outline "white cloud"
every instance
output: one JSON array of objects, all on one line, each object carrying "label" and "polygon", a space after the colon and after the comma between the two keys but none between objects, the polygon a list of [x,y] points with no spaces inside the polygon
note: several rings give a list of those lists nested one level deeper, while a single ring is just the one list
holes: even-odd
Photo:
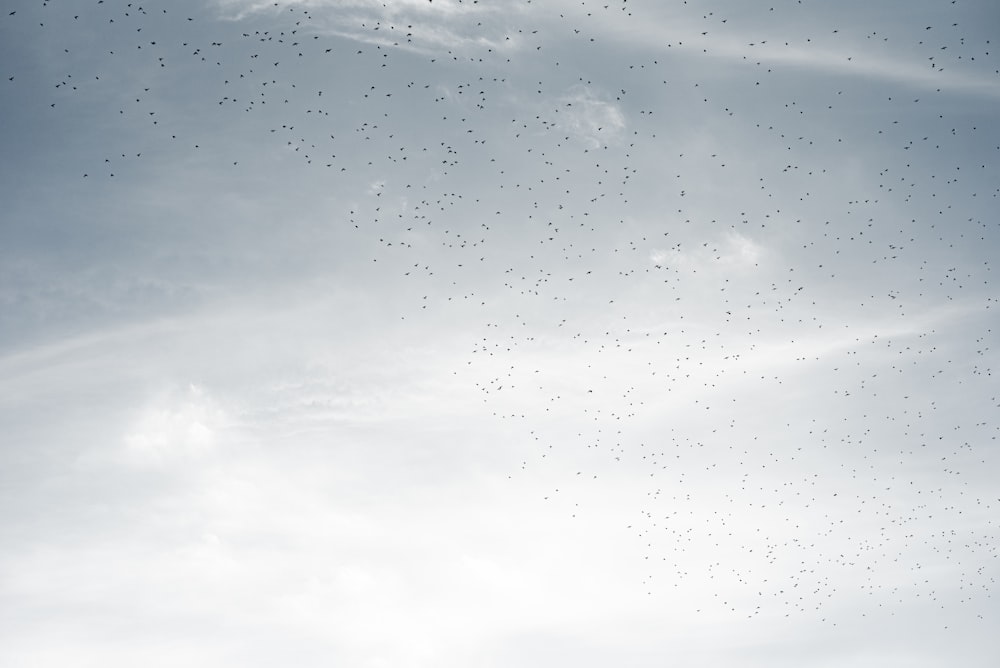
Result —
[{"label": "white cloud", "polygon": [[230,421],[225,413],[202,388],[192,384],[185,391],[165,393],[149,402],[136,417],[124,436],[126,456],[129,460],[142,465],[159,465],[200,459],[212,454],[217,442],[219,430],[226,428]]},{"label": "white cloud", "polygon": [[508,51],[517,47],[520,42],[515,32],[507,28],[510,17],[521,13],[521,6],[515,2],[492,3],[461,2],[454,0],[439,0],[433,3],[422,0],[392,0],[385,2],[373,0],[283,0],[279,2],[258,2],[251,0],[216,0],[220,12],[231,20],[243,20],[259,14],[291,9],[309,12],[311,21],[304,29],[380,46],[392,46],[423,53],[432,53],[444,50],[477,50]]},{"label": "white cloud", "polygon": [[766,255],[766,251],[762,245],[743,234],[731,231],[719,240],[700,243],[689,250],[686,245],[680,244],[668,249],[651,249],[648,260],[658,269],[671,269],[683,272],[702,273],[711,271],[720,272],[729,272],[746,270],[760,266]]},{"label": "white cloud", "polygon": [[[914,45],[899,45],[878,40],[853,40],[845,36],[848,30],[837,31],[839,39],[828,44],[807,38],[818,33],[829,35],[834,25],[825,25],[819,13],[807,21],[774,22],[772,13],[760,12],[756,23],[747,17],[725,23],[702,16],[700,21],[679,11],[654,5],[638,7],[631,13],[604,12],[598,28],[608,38],[631,46],[638,42],[661,53],[682,53],[691,57],[773,65],[846,77],[877,80],[925,90],[946,90],[993,98],[1000,97],[1000,86],[993,72],[975,67],[969,62],[953,62],[950,66],[940,67],[945,51],[933,52],[940,57],[933,68],[926,55],[915,55],[907,50]],[[891,20],[892,12],[856,19],[872,23],[858,26],[857,34],[882,35],[896,26],[885,21]],[[716,14],[724,15],[723,7]]]},{"label": "white cloud", "polygon": [[577,85],[558,99],[559,122],[556,126],[567,131],[588,144],[593,149],[618,140],[626,127],[626,120],[620,106],[600,95],[589,86]]},{"label": "white cloud", "polygon": [[861,48],[855,50],[847,48],[837,50],[814,46],[806,48],[772,43],[751,44],[743,38],[732,36],[714,36],[696,44],[705,47],[707,56],[744,61],[757,61],[855,78],[879,80],[925,90],[942,89],[995,98],[1000,97],[1000,85],[993,79],[957,71],[934,69],[925,64],[895,55],[882,54]]}]

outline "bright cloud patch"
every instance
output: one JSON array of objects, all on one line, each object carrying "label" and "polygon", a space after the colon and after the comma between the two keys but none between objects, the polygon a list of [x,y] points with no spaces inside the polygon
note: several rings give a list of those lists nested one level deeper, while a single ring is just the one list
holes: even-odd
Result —
[{"label": "bright cloud patch", "polygon": [[191,384],[185,391],[172,393],[152,401],[137,418],[124,438],[127,456],[137,463],[154,465],[172,461],[203,457],[210,454],[216,445],[219,430],[225,427],[227,419],[225,414],[202,389]]},{"label": "bright cloud patch", "polygon": [[560,99],[559,111],[562,121],[560,126],[591,146],[596,148],[617,140],[626,127],[626,120],[620,107],[604,98],[588,87],[578,85]]},{"label": "bright cloud patch", "polygon": [[426,52],[445,50],[482,50],[486,52],[511,49],[520,43],[517,32],[511,29],[507,18],[522,11],[518,4],[510,2],[484,4],[442,0],[433,3],[420,0],[398,0],[387,2],[360,0],[335,1],[327,0],[286,0],[282,2],[257,2],[249,0],[218,0],[219,11],[231,20],[243,20],[280,11],[300,12],[309,19],[303,30],[342,37],[360,42]]}]

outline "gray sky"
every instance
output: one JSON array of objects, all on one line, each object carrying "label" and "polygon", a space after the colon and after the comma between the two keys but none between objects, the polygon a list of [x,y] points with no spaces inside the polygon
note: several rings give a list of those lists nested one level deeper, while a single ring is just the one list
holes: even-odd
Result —
[{"label": "gray sky", "polygon": [[993,667],[1000,663],[998,436],[996,280],[1000,65],[993,51],[1000,10],[987,0],[705,2],[484,0],[182,0],[144,5],[117,0],[11,1],[0,16],[0,656],[3,666],[462,666]]}]

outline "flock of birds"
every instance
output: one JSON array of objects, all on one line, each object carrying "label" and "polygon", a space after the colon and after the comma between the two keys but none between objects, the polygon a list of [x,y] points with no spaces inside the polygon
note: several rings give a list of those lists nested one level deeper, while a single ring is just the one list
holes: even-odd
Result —
[{"label": "flock of birds", "polygon": [[[847,35],[839,28],[783,45],[768,37],[734,48],[715,37],[741,20],[674,2],[695,27],[689,35],[664,36],[656,50],[640,48],[645,7],[622,0],[605,3],[501,3],[501,13],[473,1],[333,3],[218,4],[216,20],[188,3],[146,5],[120,0],[25,2],[6,12],[3,29],[44,43],[60,69],[5,62],[5,95],[20,96],[53,126],[99,126],[117,138],[70,165],[91,187],[127,187],[128,179],[155,173],[158,160],[210,161],[228,180],[271,160],[343,194],[337,235],[412,299],[399,314],[401,328],[414,321],[475,322],[477,332],[456,375],[478,392],[496,420],[517,423],[538,451],[511,479],[544,465],[561,481],[545,499],[584,522],[586,490],[610,471],[628,472],[648,493],[630,522],[650,592],[718,581],[741,584],[747,597],[717,601],[722,608],[751,617],[775,607],[789,614],[820,611],[850,586],[886,608],[936,598],[956,572],[963,605],[983,607],[996,581],[1000,498],[966,482],[995,460],[997,398],[990,384],[996,298],[991,275],[998,223],[980,212],[997,206],[995,113],[1000,84],[990,44],[964,37],[962,22]],[[892,40],[927,67],[887,90],[863,58]],[[798,78],[781,53],[814,53],[843,55],[817,80]],[[764,17],[813,11],[799,2],[744,10]],[[859,56],[836,40],[850,38],[873,49]],[[982,112],[961,107],[962,95],[974,96]]]}]

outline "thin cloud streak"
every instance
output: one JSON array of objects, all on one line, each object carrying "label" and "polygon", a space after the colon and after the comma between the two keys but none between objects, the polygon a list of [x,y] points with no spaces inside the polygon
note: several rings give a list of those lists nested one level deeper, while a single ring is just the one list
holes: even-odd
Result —
[{"label": "thin cloud streak", "polygon": [[703,41],[707,56],[742,61],[758,61],[852,78],[871,79],[924,90],[939,90],[1000,99],[1000,83],[995,79],[942,69],[934,69],[911,62],[864,52],[835,51],[818,47],[805,48],[767,44],[751,45],[736,38],[724,37],[710,37]]},{"label": "thin cloud streak", "polygon": [[[939,90],[990,98],[1000,98],[1000,83],[995,72],[971,73],[972,63],[953,63],[947,67],[931,67],[930,62],[909,57],[890,45],[884,47],[885,53],[876,53],[869,45],[853,43],[836,50],[819,44],[800,46],[790,44],[786,38],[765,38],[734,28],[735,21],[724,28],[717,23],[695,23],[679,14],[664,14],[661,7],[649,9],[640,5],[630,14],[624,15],[620,12],[604,12],[595,30],[622,46],[640,45],[660,54],[683,54],[688,57],[737,62],[743,64],[779,65],[790,69],[823,73],[841,77],[888,82],[921,90]],[[581,10],[568,3],[561,10],[576,13],[576,19],[582,19]],[[806,34],[818,27],[811,25],[801,30]],[[557,20],[550,13],[550,20]]]},{"label": "thin cloud streak", "polygon": [[521,14],[520,5],[506,2],[503,6],[441,2],[435,4],[413,0],[397,0],[393,2],[380,2],[364,0],[333,1],[329,0],[296,0],[280,2],[247,2],[243,0],[219,0],[218,9],[230,21],[240,21],[286,9],[310,12],[310,22],[301,28],[314,34],[339,37],[366,44],[399,48],[406,51],[428,55],[450,50],[482,50],[509,53],[518,49],[521,41],[515,33],[495,24],[499,20],[506,22],[513,16]]}]

